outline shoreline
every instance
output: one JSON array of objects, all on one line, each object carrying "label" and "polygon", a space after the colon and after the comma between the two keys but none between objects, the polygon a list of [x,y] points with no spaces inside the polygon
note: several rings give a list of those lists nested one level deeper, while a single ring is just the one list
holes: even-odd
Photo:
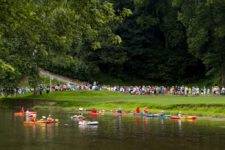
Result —
[{"label": "shoreline", "polygon": [[135,111],[136,107],[140,107],[142,111],[146,107],[153,113],[158,113],[163,110],[167,114],[177,115],[180,111],[185,115],[191,115],[211,117],[225,117],[225,97],[221,96],[198,96],[194,97],[178,96],[156,96],[136,95],[120,94],[122,93],[103,91],[78,91],[74,92],[66,91],[64,92],[53,92],[49,94],[45,94],[37,96],[29,95],[18,96],[16,97],[0,98],[0,107],[8,107],[10,108],[24,106],[31,107],[35,109],[42,108],[58,108],[68,110],[77,110],[82,107],[88,110],[95,108],[99,110],[104,110],[109,112],[114,111],[120,108],[124,111]]}]

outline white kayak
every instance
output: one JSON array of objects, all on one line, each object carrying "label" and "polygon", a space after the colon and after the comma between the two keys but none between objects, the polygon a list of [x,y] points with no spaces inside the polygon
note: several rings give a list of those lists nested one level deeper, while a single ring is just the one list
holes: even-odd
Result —
[{"label": "white kayak", "polygon": [[71,119],[84,119],[86,117],[78,115],[73,115],[75,116],[71,116]]},{"label": "white kayak", "polygon": [[98,125],[100,123],[97,121],[79,121],[79,125]]}]

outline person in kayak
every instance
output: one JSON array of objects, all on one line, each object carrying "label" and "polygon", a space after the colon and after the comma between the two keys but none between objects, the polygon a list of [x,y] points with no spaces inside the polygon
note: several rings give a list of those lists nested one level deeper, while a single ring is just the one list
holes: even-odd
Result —
[{"label": "person in kayak", "polygon": [[79,110],[80,112],[84,111],[84,108],[80,107]]},{"label": "person in kayak", "polygon": [[22,106],[20,112],[23,113],[25,113],[24,108]]},{"label": "person in kayak", "polygon": [[94,110],[93,108],[91,112],[93,113],[97,113],[97,111],[94,107]]},{"label": "person in kayak", "polygon": [[164,116],[165,115],[164,111],[161,111],[160,114],[160,116]]},{"label": "person in kayak", "polygon": [[78,118],[78,119],[82,120],[86,119],[85,118],[82,113],[79,113]]},{"label": "person in kayak", "polygon": [[141,112],[139,107],[136,108],[136,113],[140,113]]},{"label": "person in kayak", "polygon": [[29,118],[30,116],[30,121],[35,122],[36,120],[36,114],[30,114]]},{"label": "person in kayak", "polygon": [[42,119],[38,120],[41,121],[45,121],[46,120],[46,116],[42,116]]},{"label": "person in kayak", "polygon": [[149,112],[148,108],[146,106],[144,109],[144,114],[148,114]]},{"label": "person in kayak", "polygon": [[54,120],[50,114],[47,119],[47,122],[53,122]]},{"label": "person in kayak", "polygon": [[122,114],[122,109],[120,107],[117,111],[117,113]]},{"label": "person in kayak", "polygon": [[180,111],[178,114],[178,117],[182,117],[182,115]]}]

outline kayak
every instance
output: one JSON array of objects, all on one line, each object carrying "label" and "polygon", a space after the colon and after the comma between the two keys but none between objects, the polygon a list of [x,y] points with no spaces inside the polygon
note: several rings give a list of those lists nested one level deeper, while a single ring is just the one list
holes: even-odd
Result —
[{"label": "kayak", "polygon": [[111,113],[116,116],[121,116],[124,115],[122,116],[127,115],[130,113],[124,112],[120,113],[116,112]]},{"label": "kayak", "polygon": [[84,119],[85,117],[84,116],[74,115],[75,116],[71,116],[71,119],[79,120],[80,119]]},{"label": "kayak", "polygon": [[134,115],[139,116],[145,116],[145,114],[141,113],[134,113]]},{"label": "kayak", "polygon": [[52,121],[44,121],[38,120],[40,121],[34,121],[24,122],[24,124],[47,124],[58,123],[58,120]]},{"label": "kayak", "polygon": [[135,115],[143,117],[171,117],[171,115],[165,114],[155,114],[147,113],[149,114],[139,113],[135,113]]},{"label": "kayak", "polygon": [[177,116],[171,116],[171,119],[176,120],[180,120],[178,119],[185,120],[193,120],[197,119],[197,116],[185,116],[181,117]]},{"label": "kayak", "polygon": [[171,115],[165,114],[145,114],[145,117],[155,117],[166,118],[171,117]]},{"label": "kayak", "polygon": [[79,125],[98,125],[100,123],[97,121],[79,121]]},{"label": "kayak", "polygon": [[90,115],[97,116],[95,115],[100,115],[102,113],[96,112],[97,113],[91,112],[87,113]]},{"label": "kayak", "polygon": [[161,117],[160,114],[143,114],[147,117]]},{"label": "kayak", "polygon": [[[16,112],[15,111],[14,116],[25,116],[26,113],[24,112]],[[37,114],[37,112],[29,112],[29,114]]]},{"label": "kayak", "polygon": [[46,121],[31,121],[27,122],[24,122],[24,124],[46,124],[48,122]]},{"label": "kayak", "polygon": [[15,114],[14,112],[14,116],[25,116],[25,113],[20,112],[16,112]]},{"label": "kayak", "polygon": [[149,114],[141,113],[134,113],[135,116],[146,117],[153,117],[153,114]]}]

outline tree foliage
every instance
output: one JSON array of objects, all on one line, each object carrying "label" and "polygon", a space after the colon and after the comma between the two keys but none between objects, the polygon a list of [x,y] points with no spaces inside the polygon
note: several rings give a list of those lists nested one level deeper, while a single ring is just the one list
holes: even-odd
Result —
[{"label": "tree foliage", "polygon": [[33,87],[37,86],[38,82],[38,68],[43,68],[50,71],[75,78],[91,81],[104,75],[120,79],[125,81],[136,80],[141,80],[159,84],[177,84],[195,82],[201,79],[206,79],[205,75],[209,75],[219,83],[225,84],[225,70],[224,59],[225,55],[224,46],[225,29],[224,22],[224,14],[225,3],[221,0],[193,0],[189,1],[181,0],[125,0],[121,1],[117,0],[60,0],[56,1],[42,0],[31,0],[27,1],[17,0],[0,0],[0,8],[1,12],[0,21],[0,65],[1,69],[0,74],[5,83],[1,82],[1,87],[7,88],[7,83],[13,84],[8,86],[13,89],[21,79],[28,76]]},{"label": "tree foliage", "polygon": [[[43,0],[17,1],[5,0],[0,2],[1,15],[0,18],[0,58],[13,67],[15,71],[19,73],[19,79],[23,78],[24,76],[28,76],[34,86],[37,86],[38,72],[38,68],[41,67],[63,74],[81,78],[81,75],[86,75],[94,63],[89,63],[90,58],[94,57],[96,51],[100,49],[115,46],[121,43],[121,39],[120,36],[113,33],[113,27],[122,22],[123,18],[130,14],[129,9],[124,9],[122,12],[118,13],[113,9],[113,4],[106,1],[96,0],[89,0],[85,1],[75,0],[65,0],[53,1]],[[11,82],[8,78],[4,78],[4,81]],[[105,56],[101,52],[99,56]]]},{"label": "tree foliage", "polygon": [[225,11],[225,4],[223,0],[211,0],[193,1],[189,2],[180,0],[174,0],[174,6],[180,9],[178,17],[178,20],[182,22],[185,27],[187,31],[187,38],[188,50],[198,58],[202,60],[202,62],[206,65],[207,69],[207,74],[215,77],[219,79],[219,83],[225,85],[225,41],[224,43],[225,37],[225,27],[224,23]]}]

